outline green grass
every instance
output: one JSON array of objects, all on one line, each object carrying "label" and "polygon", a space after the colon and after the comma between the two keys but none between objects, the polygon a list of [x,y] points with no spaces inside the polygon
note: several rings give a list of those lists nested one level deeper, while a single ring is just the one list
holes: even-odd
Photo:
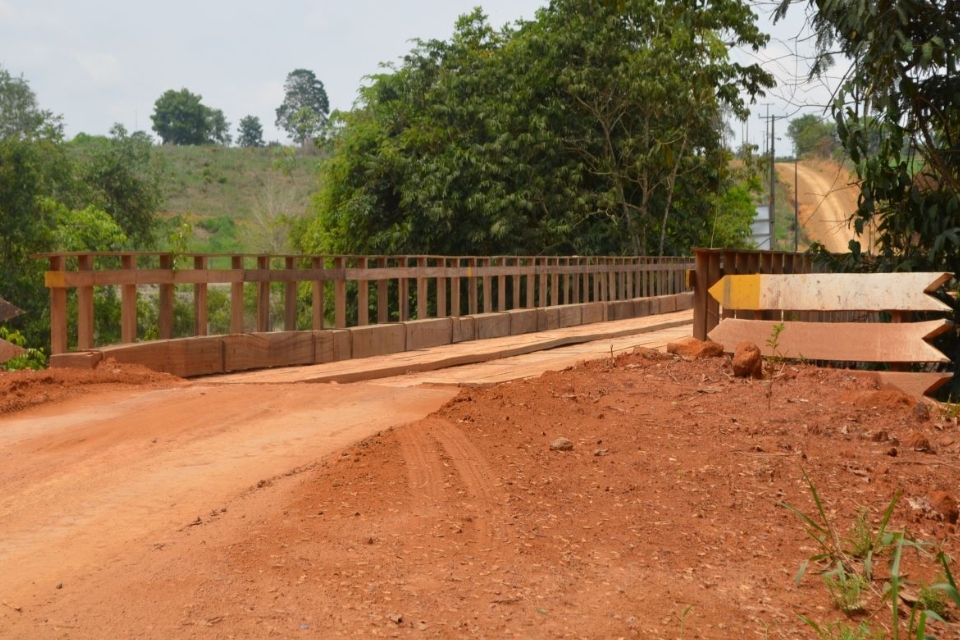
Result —
[{"label": "green grass", "polygon": [[263,225],[257,222],[257,213],[265,210],[268,193],[283,193],[285,216],[300,216],[308,211],[311,194],[317,189],[318,167],[324,156],[318,154],[304,154],[287,147],[259,148],[227,148],[216,146],[175,146],[167,145],[154,148],[164,167],[165,202],[160,215],[164,219],[185,219],[193,225],[194,237],[189,247],[191,251],[212,252],[260,251]]}]

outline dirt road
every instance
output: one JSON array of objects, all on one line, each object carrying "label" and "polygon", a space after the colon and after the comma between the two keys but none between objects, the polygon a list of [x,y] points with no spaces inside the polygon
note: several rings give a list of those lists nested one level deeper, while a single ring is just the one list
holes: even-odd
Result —
[{"label": "dirt road", "polygon": [[[823,243],[830,252],[847,253],[849,240],[854,238],[853,230],[848,224],[848,220],[857,207],[858,189],[850,185],[851,177],[845,169],[836,163],[823,161],[803,161],[797,167],[797,177],[800,208],[799,212],[800,224],[805,228],[809,239]],[[777,170],[781,181],[793,187],[795,167],[793,163],[777,163]]]},{"label": "dirt road", "polygon": [[220,516],[219,510],[250,488],[286,474],[379,431],[423,417],[457,395],[456,387],[404,389],[367,384],[337,385],[246,385],[212,386],[199,384],[141,391],[128,389],[87,396],[5,418],[0,425],[0,520],[2,524],[0,594],[16,594],[19,606],[29,606],[55,583],[70,583],[124,557],[131,549],[162,545],[167,534]]}]

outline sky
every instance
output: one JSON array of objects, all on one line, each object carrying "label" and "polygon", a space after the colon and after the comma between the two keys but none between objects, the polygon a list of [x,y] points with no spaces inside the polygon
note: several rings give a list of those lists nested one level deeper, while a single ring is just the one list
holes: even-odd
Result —
[{"label": "sky", "polygon": [[[378,72],[380,63],[396,61],[412,48],[411,39],[449,39],[457,17],[480,4],[494,27],[533,17],[542,0],[356,0],[340,2],[296,0],[235,0],[229,3],[206,0],[167,0],[149,3],[135,0],[0,0],[0,64],[14,76],[23,75],[37,96],[41,108],[63,115],[67,137],[81,133],[106,134],[115,122],[131,130],[151,131],[153,104],[166,90],[186,88],[201,97],[206,106],[222,110],[234,128],[245,115],[259,116],[266,141],[288,142],[287,135],[275,127],[275,111],[284,99],[283,84],[287,74],[297,68],[311,69],[324,84],[333,109],[350,109],[364,77]],[[743,62],[762,61],[783,85],[753,107],[754,115],[747,124],[731,123],[737,144],[746,135],[752,143],[762,144],[767,102],[772,116],[791,118],[806,112],[821,113],[830,91],[819,84],[797,91],[797,76],[806,73],[803,64],[790,55],[803,22],[803,9],[794,7],[786,22],[773,27],[767,18],[774,2],[754,2],[763,30],[776,37],[761,54],[734,50],[734,57]],[[789,153],[790,142],[778,130],[779,145]]]}]

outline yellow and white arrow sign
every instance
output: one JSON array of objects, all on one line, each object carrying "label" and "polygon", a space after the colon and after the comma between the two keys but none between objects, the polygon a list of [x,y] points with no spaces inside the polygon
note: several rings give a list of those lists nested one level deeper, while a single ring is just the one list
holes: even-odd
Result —
[{"label": "yellow and white arrow sign", "polygon": [[725,309],[752,310],[837,311],[883,310],[888,311],[951,311],[949,306],[929,295],[953,276],[947,273],[918,273],[766,275],[726,275],[708,291]]}]

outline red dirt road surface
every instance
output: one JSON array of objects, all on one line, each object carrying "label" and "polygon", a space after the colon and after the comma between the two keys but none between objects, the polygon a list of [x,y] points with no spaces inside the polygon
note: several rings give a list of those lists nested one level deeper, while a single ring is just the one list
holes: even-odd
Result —
[{"label": "red dirt road surface", "polygon": [[[799,198],[799,221],[811,240],[822,243],[830,251],[836,253],[847,253],[849,240],[854,238],[853,230],[848,223],[851,216],[857,209],[858,187],[851,185],[852,177],[844,168],[834,162],[824,161],[804,161],[798,164],[796,175]],[[793,188],[795,175],[794,163],[777,163],[777,170],[781,181]],[[867,241],[862,239],[862,243],[867,247]]]},{"label": "red dirt road surface", "polygon": [[[481,387],[399,386],[396,379],[344,385],[283,383],[214,385],[212,380],[188,382],[113,365],[93,373],[57,372],[0,375],[0,638],[812,638],[798,613],[822,622],[847,620],[831,600],[814,566],[797,587],[793,579],[802,561],[818,551],[796,516],[777,504],[782,500],[815,514],[802,471],[811,477],[843,536],[860,508],[868,508],[873,526],[899,487],[904,492],[890,524],[958,556],[955,499],[960,478],[960,434],[955,418],[924,410],[898,391],[882,390],[865,374],[779,364],[768,381],[733,378],[727,357],[693,361],[642,349],[522,380]],[[879,558],[876,583],[857,618],[889,629],[891,613],[879,592],[888,558]],[[911,552],[903,558],[911,590],[936,577],[934,564]],[[955,637],[956,628],[938,625],[939,637]]]}]

